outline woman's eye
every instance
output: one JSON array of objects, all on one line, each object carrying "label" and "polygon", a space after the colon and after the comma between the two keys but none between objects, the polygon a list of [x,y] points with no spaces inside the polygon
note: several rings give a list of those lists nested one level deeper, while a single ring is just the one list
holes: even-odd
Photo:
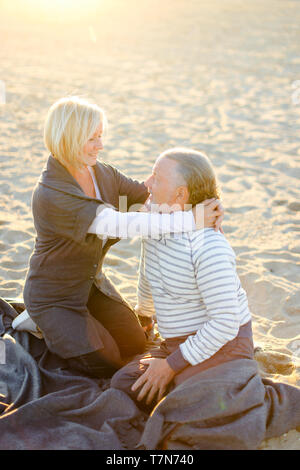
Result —
[{"label": "woman's eye", "polygon": [[99,135],[95,138],[91,138],[90,137],[89,142],[93,142],[98,138],[100,138],[101,140],[102,136],[103,135]]}]

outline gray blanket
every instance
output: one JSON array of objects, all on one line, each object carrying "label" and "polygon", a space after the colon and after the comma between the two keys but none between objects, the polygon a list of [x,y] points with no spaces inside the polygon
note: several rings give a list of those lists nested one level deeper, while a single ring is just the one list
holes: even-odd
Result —
[{"label": "gray blanket", "polygon": [[93,450],[182,449],[256,449],[263,439],[278,436],[300,425],[300,388],[260,378],[256,361],[243,359],[210,369],[192,377],[168,394],[155,408],[150,416],[140,411],[129,397],[121,391],[109,387],[110,379],[93,380],[67,368],[66,361],[50,352],[43,341],[28,333],[11,330],[11,322],[18,312],[8,302],[0,298],[0,342],[5,345],[5,364],[0,364],[0,449],[89,449]]}]

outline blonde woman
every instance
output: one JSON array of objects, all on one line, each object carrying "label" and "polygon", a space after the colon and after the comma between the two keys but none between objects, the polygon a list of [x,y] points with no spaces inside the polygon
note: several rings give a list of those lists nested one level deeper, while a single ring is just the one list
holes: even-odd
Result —
[{"label": "blonde woman", "polygon": [[147,321],[142,327],[143,317],[139,318],[102,272],[103,259],[109,248],[121,238],[136,236],[136,231],[129,229],[138,223],[142,235],[149,233],[149,222],[151,226],[151,237],[172,231],[177,232],[199,228],[201,223],[219,230],[223,215],[223,209],[219,200],[204,201],[204,220],[195,219],[197,206],[191,211],[182,212],[183,217],[179,219],[177,214],[149,214],[142,212],[119,212],[119,195],[127,198],[127,210],[134,204],[144,204],[149,195],[145,185],[126,176],[111,165],[98,161],[98,153],[103,150],[103,135],[106,125],[106,118],[103,110],[96,105],[78,97],[66,97],[53,104],[48,112],[45,125],[45,143],[50,155],[33,192],[32,207],[34,223],[37,235],[33,252],[30,258],[23,294],[25,306],[30,318],[41,332],[50,351],[68,360],[71,366],[91,376],[100,377],[110,376],[133,356],[145,350]]}]

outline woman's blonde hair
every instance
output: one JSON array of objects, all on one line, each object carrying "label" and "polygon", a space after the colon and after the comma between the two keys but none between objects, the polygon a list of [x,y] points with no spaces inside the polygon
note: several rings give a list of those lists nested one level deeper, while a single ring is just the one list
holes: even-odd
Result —
[{"label": "woman's blonde hair", "polygon": [[175,161],[179,164],[176,169],[177,173],[182,177],[186,184],[189,192],[189,204],[194,205],[202,202],[207,199],[215,198],[220,199],[221,197],[221,193],[213,167],[208,157],[204,153],[186,148],[173,148],[162,153],[161,156]]},{"label": "woman's blonde hair", "polygon": [[81,168],[82,164],[79,158],[82,152],[84,146],[102,122],[104,131],[108,125],[104,111],[98,106],[81,97],[75,96],[69,96],[60,99],[52,105],[47,113],[44,130],[44,141],[47,148],[55,158],[57,158],[62,164],[66,164],[76,168]]}]

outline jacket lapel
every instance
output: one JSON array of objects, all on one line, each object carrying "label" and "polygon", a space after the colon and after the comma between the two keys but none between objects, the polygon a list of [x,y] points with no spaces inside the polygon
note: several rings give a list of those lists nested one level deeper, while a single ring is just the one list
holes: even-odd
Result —
[{"label": "jacket lapel", "polygon": [[95,167],[95,172],[97,183],[99,187],[102,199],[95,198],[91,198],[84,193],[78,183],[64,166],[55,158],[50,154],[46,165],[43,170],[38,182],[46,187],[72,195],[83,199],[109,203],[108,195],[102,182],[105,181],[103,173],[100,162],[97,161]]},{"label": "jacket lapel", "polygon": [[110,204],[114,204],[114,201],[116,197],[113,190],[114,185],[112,184],[111,177],[108,173],[104,165],[97,161],[95,166],[94,167],[96,180],[99,188],[101,197],[103,201]]},{"label": "jacket lapel", "polygon": [[[56,159],[50,154],[46,165],[43,170],[40,178],[38,182],[46,187],[83,199],[90,201],[95,201],[109,204],[109,206],[117,209],[116,198],[111,173],[106,171],[106,166],[97,161],[95,167],[95,172],[97,183],[99,187],[101,196],[104,199],[92,198],[86,196],[77,182],[65,167]],[[121,239],[119,238],[108,238],[103,247],[103,255],[107,252],[108,248]]]}]

